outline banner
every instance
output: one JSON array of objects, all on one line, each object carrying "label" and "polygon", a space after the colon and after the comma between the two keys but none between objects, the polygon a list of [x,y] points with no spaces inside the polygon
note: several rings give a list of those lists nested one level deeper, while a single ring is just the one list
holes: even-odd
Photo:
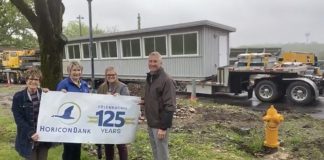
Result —
[{"label": "banner", "polygon": [[39,135],[39,141],[54,142],[88,143],[101,144],[123,144],[133,142],[135,139],[135,133],[137,128],[138,120],[140,113],[140,106],[137,105],[140,100],[139,97],[129,96],[123,96],[119,95],[117,96],[85,93],[67,92],[67,93],[55,91],[50,91],[42,94],[37,127],[37,132]]}]

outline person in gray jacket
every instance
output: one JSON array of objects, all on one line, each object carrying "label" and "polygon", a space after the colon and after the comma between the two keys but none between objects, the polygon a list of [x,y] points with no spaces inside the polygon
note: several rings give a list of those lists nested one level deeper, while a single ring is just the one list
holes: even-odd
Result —
[{"label": "person in gray jacket", "polygon": [[[106,75],[105,82],[103,82],[99,87],[97,93],[100,94],[119,95],[130,95],[127,85],[119,81],[116,69],[113,67],[107,67],[105,71],[105,77]],[[127,145],[125,144],[117,144],[118,151],[120,160],[128,160],[128,154]],[[114,144],[105,144],[105,150],[106,160],[113,160],[115,156],[114,155]],[[101,145],[98,145],[98,149],[97,151],[99,156],[101,153]],[[101,156],[97,158],[101,159]]]},{"label": "person in gray jacket", "polygon": [[169,134],[169,129],[172,125],[173,114],[176,108],[176,94],[175,83],[173,79],[165,72],[162,66],[162,58],[159,52],[153,52],[149,54],[148,61],[148,67],[150,71],[147,75],[146,82],[145,91],[144,102],[142,102],[144,105],[145,115],[147,119],[148,129],[149,136],[154,158],[156,160],[168,160],[169,158],[168,140]]}]

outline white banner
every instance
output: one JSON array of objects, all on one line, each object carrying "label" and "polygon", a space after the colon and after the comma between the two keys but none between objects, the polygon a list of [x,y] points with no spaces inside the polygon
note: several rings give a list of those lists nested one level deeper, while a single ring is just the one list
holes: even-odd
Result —
[{"label": "white banner", "polygon": [[140,107],[137,105],[139,101],[139,97],[127,96],[116,96],[96,94],[69,92],[66,93],[54,91],[50,91],[47,93],[43,93],[41,99],[39,115],[38,119],[37,132],[39,135],[39,141],[54,142],[88,143],[101,144],[124,144],[132,142],[135,140],[135,133],[137,128],[139,113],[140,115]]}]

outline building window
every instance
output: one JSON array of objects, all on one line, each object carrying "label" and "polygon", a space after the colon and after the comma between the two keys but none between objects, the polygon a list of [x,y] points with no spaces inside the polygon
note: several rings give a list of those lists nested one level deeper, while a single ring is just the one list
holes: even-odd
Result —
[{"label": "building window", "polygon": [[151,52],[156,51],[158,51],[160,54],[165,56],[166,54],[166,37],[164,36],[161,36],[157,37],[152,37],[144,38],[145,57],[146,56],[148,56]]},{"label": "building window", "polygon": [[116,41],[110,41],[108,42],[100,42],[101,48],[101,54],[102,58],[116,58],[117,56],[117,45]]},{"label": "building window", "polygon": [[122,40],[122,56],[125,57],[139,57],[141,56],[140,49],[140,39],[133,39],[129,40]]},{"label": "building window", "polygon": [[80,59],[80,49],[79,45],[69,45],[68,48],[68,55],[69,59]]},{"label": "building window", "polygon": [[66,59],[66,48],[64,48],[63,51],[63,59]]},{"label": "building window", "polygon": [[171,35],[171,47],[172,55],[197,55],[198,53],[198,48],[197,33],[188,33],[186,34],[181,34]]},{"label": "building window", "polygon": [[[86,59],[91,58],[91,56],[89,50],[89,43],[84,43],[83,45],[82,43],[83,54],[83,58]],[[97,58],[96,49],[96,43],[93,43],[92,51],[93,57],[93,58]]]}]

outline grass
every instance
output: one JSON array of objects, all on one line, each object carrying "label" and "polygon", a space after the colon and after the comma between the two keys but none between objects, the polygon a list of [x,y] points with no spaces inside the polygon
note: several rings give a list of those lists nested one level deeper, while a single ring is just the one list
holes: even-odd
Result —
[{"label": "grass", "polygon": [[[224,120],[216,120],[204,121],[200,115],[200,119],[184,119],[182,122],[175,118],[175,127],[170,134],[170,142],[169,144],[171,160],[242,160],[265,159],[265,156],[263,152],[264,128],[261,118],[263,113],[251,111],[240,107],[210,103],[191,102],[186,100],[178,100],[178,103],[198,109],[202,107],[207,108],[211,115],[221,113],[227,115],[220,118],[230,117]],[[288,153],[291,159],[324,159],[324,125],[323,120],[316,120],[306,115],[291,113],[282,113],[285,119],[279,128],[279,138],[282,143],[281,152]],[[16,126],[13,120],[10,108],[0,103],[0,159],[19,159],[19,156],[14,149],[14,142],[16,131]],[[129,151],[129,160],[152,160],[152,153],[146,128],[146,124],[141,124],[138,129],[135,141],[128,145]],[[63,146],[59,145],[49,150],[49,160],[60,160],[63,150]],[[83,149],[81,159],[84,160],[97,160],[96,156],[88,149]],[[242,133],[239,129],[245,120],[244,116],[252,118],[245,123],[250,124],[250,131]],[[17,90],[17,87],[6,87],[0,86],[0,93],[8,92],[12,94],[14,89]],[[181,124],[190,120],[189,124]]]},{"label": "grass", "polygon": [[14,147],[14,143],[16,128],[16,126],[12,117],[8,109],[4,109],[4,107],[0,105],[0,148],[0,159],[6,158],[7,159],[19,159],[19,155],[15,152]]},{"label": "grass", "polygon": [[11,85],[7,86],[9,85],[0,84],[0,93],[3,93],[10,94],[14,93],[18,90],[16,89],[21,89],[25,86],[21,85]]},{"label": "grass", "polygon": [[[225,159],[229,157],[233,157],[230,159],[250,159],[241,157],[252,157],[242,152],[240,152],[234,149],[229,150],[227,153],[220,153],[216,151],[215,144],[216,139],[213,139],[213,137],[207,137],[190,133],[177,133],[171,132],[170,137],[170,151],[171,159],[176,160],[202,160]],[[10,112],[7,108],[0,106],[0,114],[1,112],[0,121],[1,130],[0,147],[0,159],[6,158],[11,159],[19,159],[19,155],[17,153],[14,149],[14,143],[16,127]],[[148,136],[147,134],[145,125],[141,125],[143,126],[138,129],[135,142],[129,145],[129,159],[144,160],[148,160],[152,159],[152,154]],[[63,148],[62,145],[49,149],[48,160],[57,160],[61,159],[62,152]],[[86,151],[82,151],[82,160],[95,160],[96,156],[90,154]]]}]

